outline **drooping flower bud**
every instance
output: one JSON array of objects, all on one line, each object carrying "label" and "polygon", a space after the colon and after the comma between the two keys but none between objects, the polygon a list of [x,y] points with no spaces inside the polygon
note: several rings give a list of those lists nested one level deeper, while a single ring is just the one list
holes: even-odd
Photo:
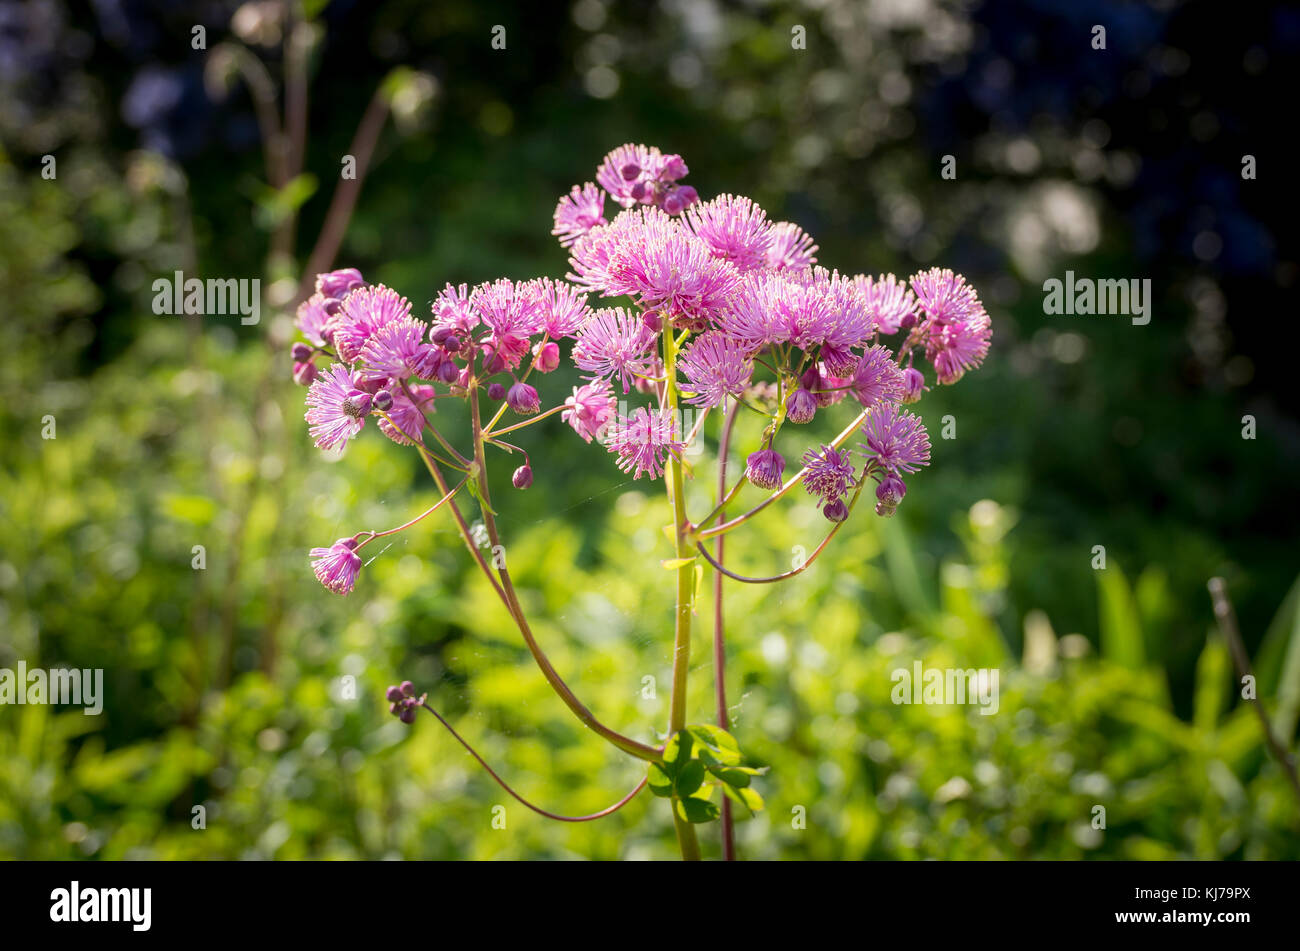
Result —
[{"label": "drooping flower bud", "polygon": [[924,390],[924,375],[918,370],[913,367],[909,367],[903,373],[903,391],[902,402],[908,404],[918,402]]},{"label": "drooping flower bud", "polygon": [[386,389],[380,389],[374,395],[372,402],[374,408],[381,411],[387,411],[393,406],[393,398],[391,392]]},{"label": "drooping flower bud", "polygon": [[791,423],[801,424],[809,422],[815,417],[818,406],[816,396],[808,390],[800,387],[790,394],[786,401],[786,417]]},{"label": "drooping flower bud", "polygon": [[301,363],[310,360],[313,352],[311,347],[305,343],[301,342],[295,342],[291,348],[291,355],[294,362]]},{"label": "drooping flower bud", "polygon": [[877,487],[876,494],[879,501],[889,507],[896,507],[905,495],[907,490],[904,481],[895,473],[889,472]]},{"label": "drooping flower bud", "polygon": [[317,365],[311,361],[295,363],[293,370],[293,378],[296,383],[303,386],[309,385],[317,378],[319,371]]},{"label": "drooping flower bud", "polygon": [[411,706],[407,706],[398,716],[400,721],[405,724],[409,725],[414,723],[416,718],[416,712],[415,708]]},{"label": "drooping flower bud", "polygon": [[751,483],[760,488],[774,490],[781,487],[785,461],[779,453],[772,449],[763,449],[750,454],[747,459],[746,476]]},{"label": "drooping flower bud", "polygon": [[524,490],[528,488],[532,485],[533,479],[531,467],[525,464],[514,471],[512,478],[512,483],[516,489]]},{"label": "drooping flower bud", "polygon": [[460,375],[460,371],[454,361],[450,359],[445,359],[438,365],[438,379],[444,383],[449,384],[456,382]]},{"label": "drooping flower bud", "polygon": [[410,697],[414,697],[415,693],[414,684],[408,680],[401,682],[399,689],[403,696]]},{"label": "drooping flower bud", "polygon": [[642,323],[646,328],[655,333],[659,333],[662,329],[663,319],[661,312],[653,310],[642,313]]},{"label": "drooping flower bud", "polygon": [[541,373],[548,373],[553,371],[559,366],[560,358],[560,352],[558,344],[554,342],[539,343],[534,349],[534,365]]},{"label": "drooping flower bud", "polygon": [[[390,701],[394,705],[402,699],[403,695],[399,687],[395,685],[390,685],[387,689],[385,695],[386,699]],[[390,711],[396,713],[396,708],[390,708]]]},{"label": "drooping flower bud", "polygon": [[910,330],[917,324],[917,317],[914,312],[909,311],[899,319],[898,325],[901,330]]},{"label": "drooping flower bud", "polygon": [[841,522],[848,518],[849,512],[848,508],[843,499],[835,499],[824,506],[822,510],[825,517],[829,520],[836,523]]},{"label": "drooping flower bud", "polygon": [[488,398],[494,401],[499,401],[505,398],[506,394],[506,388],[501,382],[494,382],[488,385],[487,392]]},{"label": "drooping flower bud", "polygon": [[506,400],[508,405],[513,411],[522,415],[529,415],[537,413],[541,407],[537,391],[530,385],[518,381],[510,387],[507,393]]}]

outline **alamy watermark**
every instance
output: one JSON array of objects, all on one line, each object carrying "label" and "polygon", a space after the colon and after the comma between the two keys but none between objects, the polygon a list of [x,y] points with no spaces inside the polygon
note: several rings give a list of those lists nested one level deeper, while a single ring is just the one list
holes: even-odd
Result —
[{"label": "alamy watermark", "polygon": [[1045,315],[1109,315],[1130,316],[1133,325],[1146,325],[1151,319],[1152,293],[1150,279],[1106,279],[1076,278],[1074,272],[1067,270],[1064,281],[1053,277],[1043,283],[1044,298],[1043,307]]},{"label": "alamy watermark", "polygon": [[186,278],[181,270],[176,270],[173,277],[157,278],[152,285],[154,296],[152,307],[155,315],[193,315],[214,316],[239,315],[242,325],[255,325],[261,320],[260,279],[210,278],[205,281],[198,278]]},{"label": "alamy watermark", "polygon": [[923,668],[921,660],[915,660],[911,669],[899,668],[892,671],[891,680],[895,685],[890,694],[894,704],[972,704],[980,706],[981,715],[995,715],[999,708],[999,669]]},{"label": "alamy watermark", "polygon": [[16,669],[0,668],[0,704],[44,704],[81,705],[87,715],[99,715],[103,708],[103,669],[52,669],[48,671],[39,668],[28,670],[25,662],[20,660]]}]

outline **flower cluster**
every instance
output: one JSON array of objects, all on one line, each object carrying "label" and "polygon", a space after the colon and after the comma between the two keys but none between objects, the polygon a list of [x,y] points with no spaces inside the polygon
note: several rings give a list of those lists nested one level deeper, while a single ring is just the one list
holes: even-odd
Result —
[{"label": "flower cluster", "polygon": [[390,704],[389,711],[402,722],[409,725],[415,721],[417,714],[417,710],[427,702],[427,693],[416,696],[413,682],[404,680],[400,685],[390,685],[387,689],[385,695]]},{"label": "flower cluster", "polygon": [[[480,396],[503,405],[474,438],[493,450],[523,451],[499,439],[498,421],[507,409],[525,420],[505,428],[510,431],[555,414],[583,440],[601,442],[631,479],[660,478],[697,437],[701,427],[685,425],[684,409],[698,417],[739,403],[768,417],[761,444],[748,455],[744,478],[757,488],[782,494],[800,480],[830,521],[843,521],[869,479],[876,483],[877,513],[892,515],[907,490],[903,478],[929,462],[930,446],[922,420],[901,406],[918,402],[927,388],[921,356],[940,386],[954,383],[985,359],[991,336],[991,321],[974,288],[952,271],[932,267],[903,280],[892,275],[846,274],[818,265],[818,244],[795,223],[774,220],[750,198],[725,193],[703,202],[693,187],[680,183],[689,171],[681,156],[630,143],[608,153],[589,182],[574,186],[556,205],[552,232],[569,254],[568,279],[492,280],[473,286],[448,283],[434,299],[427,317],[415,316],[406,297],[348,267],[318,276],[314,293],[298,307],[296,323],[306,341],[293,344],[293,378],[308,386],[306,420],[318,448],[341,451],[372,419],[387,438],[474,477],[480,467],[448,445],[433,424],[435,406],[469,404],[478,427]],[[776,439],[847,399],[859,417],[835,442],[806,449],[802,470],[788,482]],[[317,577],[333,592],[350,592],[361,564],[355,536],[311,552]],[[545,406],[529,375],[554,372],[565,360],[562,344],[581,381],[558,406]],[[519,490],[531,486],[534,472],[526,456],[510,481]],[[865,440],[855,448],[845,445],[855,429]],[[613,298],[606,307],[588,301]]]}]

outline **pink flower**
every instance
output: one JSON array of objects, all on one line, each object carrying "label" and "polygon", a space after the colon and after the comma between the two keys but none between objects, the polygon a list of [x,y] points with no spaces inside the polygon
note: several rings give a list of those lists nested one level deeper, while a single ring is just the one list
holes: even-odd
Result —
[{"label": "pink flower", "polygon": [[318,347],[326,344],[325,330],[333,314],[338,308],[340,302],[325,297],[318,292],[300,303],[297,309],[295,325],[313,345]]},{"label": "pink flower", "polygon": [[554,212],[554,226],[551,234],[558,236],[562,247],[568,247],[596,226],[605,224],[604,209],[605,193],[589,182],[580,188],[575,185],[569,194],[561,198]]},{"label": "pink flower", "polygon": [[572,352],[573,361],[579,368],[593,374],[593,378],[610,379],[617,375],[626,393],[635,374],[644,374],[649,366],[650,350],[656,337],[643,323],[638,314],[630,313],[623,308],[610,308],[596,311],[580,332]]},{"label": "pink flower", "polygon": [[414,403],[399,386],[391,391],[393,403],[385,412],[387,418],[381,418],[377,425],[387,438],[400,445],[411,445],[418,441],[425,424],[424,410],[433,412],[435,391],[432,386],[424,384],[409,385],[410,393],[416,398]]},{"label": "pink flower", "polygon": [[632,295],[645,307],[660,310],[668,319],[681,318],[700,327],[707,325],[725,306],[739,279],[739,273],[732,265],[713,256],[707,245],[663,212],[649,208],[621,214],[616,220],[602,290],[608,296]]},{"label": "pink flower", "polygon": [[806,471],[803,480],[804,487],[812,495],[819,497],[822,505],[839,501],[855,483],[855,467],[848,452],[838,450],[828,445],[823,445],[821,453],[808,449],[803,458]]},{"label": "pink flower", "polygon": [[573,394],[565,400],[566,409],[561,411],[561,420],[571,426],[587,443],[601,436],[603,429],[615,415],[616,406],[611,385],[607,380],[599,379],[591,383],[573,389]]},{"label": "pink flower", "polygon": [[685,388],[696,394],[686,402],[708,407],[719,405],[727,395],[738,396],[749,383],[754,368],[744,347],[716,330],[697,338],[682,352],[678,365],[690,384]]},{"label": "pink flower", "polygon": [[874,279],[869,276],[857,275],[854,279],[868,301],[868,309],[879,332],[886,335],[897,333],[906,317],[916,310],[916,301],[912,291],[908,289],[905,282],[900,281],[891,273]]},{"label": "pink flower", "polygon": [[944,324],[930,323],[925,353],[936,369],[938,382],[946,385],[954,383],[962,377],[967,370],[977,368],[988,353],[992,331],[991,322],[982,306],[977,305],[977,309],[963,319]]},{"label": "pink flower", "polygon": [[880,404],[870,409],[862,427],[868,441],[859,447],[866,456],[874,456],[887,471],[895,473],[910,473],[929,463],[930,455],[929,437],[919,417],[892,404]]},{"label": "pink flower", "polygon": [[[597,181],[623,208],[628,208],[639,202],[651,201],[653,197],[653,183],[657,181],[664,159],[658,149],[639,144],[624,144],[607,154],[597,172]],[[685,171],[683,162],[683,176]]]},{"label": "pink flower", "polygon": [[883,346],[876,345],[866,351],[853,372],[851,381],[852,393],[865,408],[882,402],[899,403],[904,395],[904,380],[902,372],[895,364],[891,352]]},{"label": "pink flower", "polygon": [[467,285],[463,283],[456,287],[449,283],[434,301],[432,309],[434,330],[447,330],[466,336],[481,323],[481,318],[470,303]]},{"label": "pink flower", "polygon": [[967,284],[964,278],[948,269],[942,269],[935,267],[913,275],[909,280],[921,310],[934,321],[944,324],[968,318],[981,308],[974,288]]},{"label": "pink flower", "polygon": [[772,244],[772,227],[763,209],[746,197],[723,194],[709,202],[692,206],[685,212],[684,220],[689,228],[709,249],[714,256],[729,261],[742,272],[766,266],[768,253]]},{"label": "pink flower", "polygon": [[329,548],[312,548],[309,555],[313,560],[313,570],[318,580],[329,590],[342,595],[347,595],[352,589],[362,565],[361,559],[355,552],[356,541],[352,538],[340,538]]},{"label": "pink flower", "polygon": [[423,322],[409,318],[392,322],[379,328],[371,334],[363,347],[360,355],[369,373],[399,379],[410,377],[431,378],[436,371],[437,349],[431,345],[423,342],[426,326]]},{"label": "pink flower", "polygon": [[551,339],[559,339],[572,336],[589,318],[592,312],[587,303],[587,295],[572,284],[543,277],[527,283],[527,294],[531,295],[541,327]]},{"label": "pink flower", "polygon": [[766,264],[770,269],[799,271],[809,268],[816,263],[816,253],[819,249],[810,235],[806,234],[800,227],[790,222],[778,222],[773,225],[770,232],[771,240],[767,253]]},{"label": "pink flower", "polygon": [[355,362],[364,344],[375,331],[389,323],[410,318],[410,305],[406,298],[384,285],[371,285],[352,290],[343,300],[338,312],[328,326],[339,357],[345,363]]},{"label": "pink flower", "polygon": [[617,466],[624,472],[634,472],[634,480],[646,475],[653,479],[662,475],[666,455],[680,460],[684,444],[676,438],[675,415],[666,407],[654,413],[643,407],[637,409],[629,417],[620,415],[607,443],[609,450],[618,456]]},{"label": "pink flower", "polygon": [[730,304],[716,315],[714,325],[730,339],[742,346],[750,353],[755,353],[771,345],[788,341],[788,331],[776,309],[785,292],[786,282],[782,276],[756,272],[752,272],[745,276]]},{"label": "pink flower", "polygon": [[309,432],[318,448],[325,449],[344,448],[348,440],[359,434],[370,408],[369,395],[357,389],[355,377],[344,365],[334,364],[311,384],[306,397],[308,408],[304,418],[310,424]]}]

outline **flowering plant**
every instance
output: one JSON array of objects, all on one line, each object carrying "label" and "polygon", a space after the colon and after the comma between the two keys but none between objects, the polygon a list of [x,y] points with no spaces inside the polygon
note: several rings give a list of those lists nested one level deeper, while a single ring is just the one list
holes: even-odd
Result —
[{"label": "flowering plant", "polygon": [[[865,488],[874,485],[876,515],[892,516],[908,491],[905,479],[930,462],[930,441],[920,418],[902,407],[919,401],[928,387],[916,357],[923,354],[938,384],[953,384],[985,358],[991,335],[990,320],[974,289],[951,271],[932,267],[909,278],[841,274],[818,266],[813,239],[792,222],[774,222],[750,199],[725,193],[705,203],[683,179],[689,173],[683,158],[641,145],[625,145],[607,154],[595,177],[558,200],[552,232],[570,252],[568,279],[496,280],[473,287],[447,285],[432,303],[431,321],[415,318],[405,297],[349,268],[318,275],[314,294],[298,308],[297,326],[307,340],[293,345],[294,379],[308,386],[306,419],[317,447],[339,451],[372,421],[386,438],[419,454],[441,495],[428,509],[393,530],[361,532],[310,552],[316,576],[329,590],[346,596],[357,582],[364,547],[377,538],[408,530],[441,507],[449,510],[466,546],[513,620],[546,680],[581,721],[617,748],[648,763],[647,776],[626,798],[591,816],[561,816],[530,804],[466,746],[504,788],[534,812],[565,821],[588,821],[614,812],[646,787],[670,801],[683,858],[700,856],[694,825],[722,817],[724,854],[734,858],[730,805],[762,809],[754,778],[727,726],[722,599],[723,580],[766,585],[807,571],[854,510]],[[582,703],[554,669],[532,632],[506,564],[489,487],[489,460],[499,451],[524,457],[510,480],[521,491],[534,482],[521,431],[556,413],[583,441],[603,445],[623,472],[664,482],[672,513],[671,554],[662,564],[676,575],[671,709],[665,743],[646,743],[607,727]],[[796,568],[770,577],[744,577],[726,568],[722,541],[802,485],[830,523],[825,540]],[[686,699],[692,620],[705,563],[714,570],[717,724],[686,724]],[[711,418],[719,423],[716,505],[700,519],[688,518],[682,484],[695,467],[686,462]],[[857,411],[831,443],[807,447],[791,477],[777,442],[799,444],[798,427],[844,401]],[[728,480],[727,460],[736,417],[741,409],[761,415],[765,427],[742,472]],[[528,377],[556,371],[564,360],[562,341],[582,381],[561,404],[544,408]],[[391,712],[409,724],[423,707],[463,741],[409,681],[387,689]],[[433,417],[443,407],[468,414],[471,445],[458,448],[442,434]],[[478,508],[493,556],[486,557],[456,498],[464,491]],[[742,514],[726,517],[747,485],[764,495]],[[624,306],[595,308],[591,298],[625,298]],[[607,218],[607,201],[622,209]]]}]

